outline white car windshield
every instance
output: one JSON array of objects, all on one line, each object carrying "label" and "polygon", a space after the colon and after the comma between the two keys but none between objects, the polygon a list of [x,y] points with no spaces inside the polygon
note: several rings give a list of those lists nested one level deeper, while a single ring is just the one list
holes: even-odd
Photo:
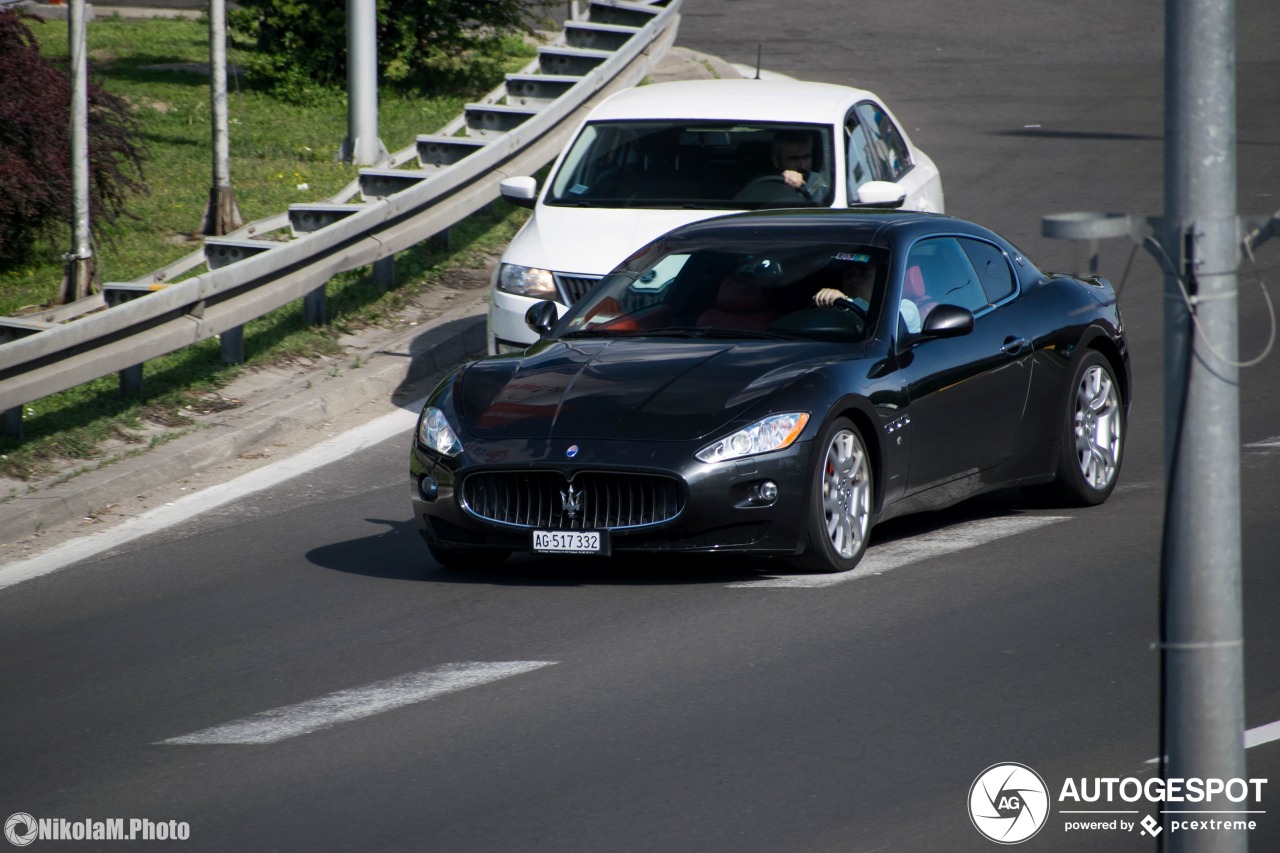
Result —
[{"label": "white car windshield", "polygon": [[832,202],[832,128],[820,125],[749,122],[679,121],[604,121],[587,124],[574,143],[552,181],[545,202],[551,205],[592,207],[742,210],[769,207],[829,206]]}]

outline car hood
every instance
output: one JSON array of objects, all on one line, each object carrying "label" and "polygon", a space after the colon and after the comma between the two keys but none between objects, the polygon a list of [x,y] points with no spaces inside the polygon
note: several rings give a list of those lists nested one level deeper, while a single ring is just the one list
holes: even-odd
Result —
[{"label": "car hood", "polygon": [[475,437],[497,439],[562,439],[691,440],[703,438],[748,415],[762,400],[828,361],[808,343],[781,341],[751,341],[747,342],[624,340],[576,340],[536,346],[521,357],[502,357],[477,361],[461,375],[454,392],[466,430]]},{"label": "car hood", "polygon": [[692,222],[733,212],[729,211],[555,207],[539,205],[534,216],[512,241],[503,255],[503,262],[579,275],[603,276],[612,270],[635,251],[674,228]]}]

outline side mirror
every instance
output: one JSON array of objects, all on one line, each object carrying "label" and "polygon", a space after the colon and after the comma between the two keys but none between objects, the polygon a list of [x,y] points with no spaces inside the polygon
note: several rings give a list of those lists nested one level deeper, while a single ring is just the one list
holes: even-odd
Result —
[{"label": "side mirror", "polygon": [[857,188],[857,206],[898,208],[905,203],[906,195],[897,184],[885,181],[870,181]]},{"label": "side mirror", "polygon": [[547,334],[559,319],[557,306],[555,302],[548,300],[544,300],[535,303],[526,311],[525,322],[532,330],[541,336]]},{"label": "side mirror", "polygon": [[973,331],[975,319],[972,312],[962,307],[949,304],[939,304],[932,309],[925,320],[920,334],[920,338],[949,338],[967,335]]},{"label": "side mirror", "polygon": [[536,180],[532,177],[521,176],[503,179],[499,186],[501,196],[509,202],[515,205],[531,209],[535,207],[538,189]]}]

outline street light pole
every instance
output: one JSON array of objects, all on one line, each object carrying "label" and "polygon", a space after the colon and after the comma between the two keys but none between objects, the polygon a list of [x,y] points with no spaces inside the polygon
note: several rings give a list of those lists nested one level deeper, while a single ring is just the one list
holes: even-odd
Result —
[{"label": "street light pole", "polygon": [[226,42],[226,11],[225,0],[210,0],[209,9],[211,104],[213,155],[212,174],[213,181],[201,226],[201,233],[207,236],[223,236],[241,227],[243,220],[235,199],[230,177]]},{"label": "street light pole", "polygon": [[70,142],[72,181],[72,249],[64,258],[64,275],[58,302],[67,303],[89,296],[96,274],[91,240],[89,187],[90,167],[88,143],[86,0],[71,0],[68,9],[69,56],[71,65]]},{"label": "street light pole", "polygon": [[[1165,155],[1165,213],[1156,231],[1165,261],[1165,401],[1167,493],[1162,563],[1162,771],[1165,778],[1244,778],[1245,772],[1243,737],[1243,645],[1241,565],[1237,285],[1241,235],[1236,209],[1235,0],[1166,0]],[[1248,849],[1246,832],[1165,832],[1169,850],[1178,853],[1238,853]]]},{"label": "street light pole", "polygon": [[348,134],[340,149],[338,159],[358,166],[375,164],[386,158],[389,153],[378,136],[377,45],[376,0],[347,0],[348,51],[347,56],[348,86]]}]

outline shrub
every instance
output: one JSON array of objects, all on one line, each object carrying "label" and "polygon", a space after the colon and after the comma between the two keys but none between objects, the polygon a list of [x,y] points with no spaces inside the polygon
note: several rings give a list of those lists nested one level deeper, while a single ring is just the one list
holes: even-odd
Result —
[{"label": "shrub", "polygon": [[[36,40],[27,22],[45,22],[17,9],[0,10],[0,267],[22,261],[37,237],[51,237],[71,219],[73,195],[70,132],[71,82],[67,73],[40,56]],[[90,226],[98,238],[125,213],[128,195],[146,190],[142,172],[143,151],[138,127],[126,102],[92,83],[88,88],[89,192]]]},{"label": "shrub", "polygon": [[[546,0],[377,0],[378,73],[380,81],[408,90],[429,88],[436,92],[463,88],[497,71],[504,58],[504,38],[531,31],[538,11],[551,4]],[[229,21],[237,37],[251,41],[255,51],[244,59],[249,74],[267,81],[279,94],[299,101],[323,97],[315,90],[340,89],[346,85],[346,0],[240,0],[238,9],[230,13]]]}]

